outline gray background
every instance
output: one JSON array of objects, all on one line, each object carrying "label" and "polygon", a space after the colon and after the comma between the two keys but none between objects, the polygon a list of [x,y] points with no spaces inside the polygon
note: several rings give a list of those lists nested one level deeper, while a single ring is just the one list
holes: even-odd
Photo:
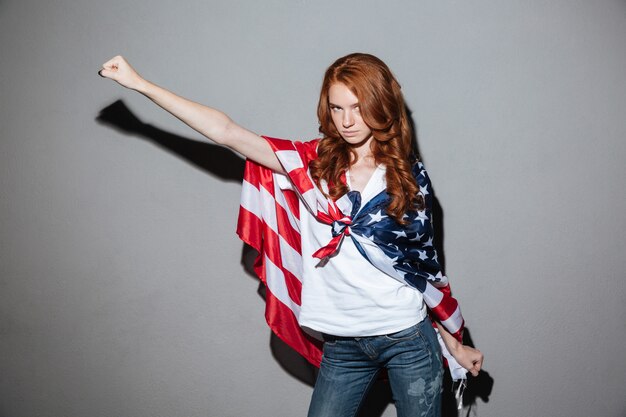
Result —
[{"label": "gray background", "polygon": [[[463,309],[473,340],[486,354],[485,369],[495,385],[486,403],[479,398],[474,409],[481,416],[626,416],[626,339],[626,257],[624,180],[626,176],[626,1],[386,1],[225,1],[68,1],[3,0],[0,4],[1,69],[0,74],[0,417],[67,416],[303,416],[312,388],[290,373],[272,350],[256,281],[242,266],[242,244],[234,234],[240,189],[241,162],[212,146],[199,144],[200,136],[143,98],[95,75],[102,63],[120,52],[146,77],[189,98],[218,107],[253,131],[281,137],[309,139],[317,135],[315,108],[323,71],[335,58],[354,51],[372,52],[386,61],[398,77],[417,126],[421,153],[429,170],[444,216],[446,269]],[[138,133],[124,118],[124,104],[147,125]],[[395,415],[393,404],[383,414]]]}]

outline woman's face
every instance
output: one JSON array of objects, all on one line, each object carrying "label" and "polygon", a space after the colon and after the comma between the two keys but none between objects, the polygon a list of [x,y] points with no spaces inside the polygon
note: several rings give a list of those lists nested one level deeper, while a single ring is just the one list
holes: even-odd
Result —
[{"label": "woman's face", "polygon": [[329,104],[332,120],[338,132],[345,141],[352,145],[362,145],[369,141],[372,137],[372,132],[363,119],[360,112],[360,107],[358,99],[346,85],[337,82],[331,85],[328,92],[329,100]]}]

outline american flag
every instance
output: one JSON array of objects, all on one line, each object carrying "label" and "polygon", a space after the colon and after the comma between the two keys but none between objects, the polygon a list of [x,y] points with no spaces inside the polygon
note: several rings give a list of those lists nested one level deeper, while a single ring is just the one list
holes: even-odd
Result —
[{"label": "american flag", "polygon": [[[308,171],[308,163],[317,157],[316,149],[318,141],[300,142],[266,137],[288,175],[274,173],[265,167],[248,160],[245,169],[237,231],[240,238],[259,252],[254,264],[255,272],[266,286],[266,320],[274,333],[314,365],[320,366],[323,343],[302,330],[298,324],[301,302],[302,274],[302,260],[300,234],[300,200],[312,215],[332,228],[332,240],[314,254],[323,263],[338,250],[344,238],[351,238],[362,255],[376,267],[391,277],[415,288],[421,292],[432,317],[443,325],[452,335],[461,341],[464,322],[457,302],[451,295],[447,277],[442,273],[434,246],[430,210],[432,198],[429,178],[422,164],[416,163],[413,172],[425,202],[425,210],[407,213],[408,226],[401,226],[384,212],[389,197],[384,191],[361,207],[359,192],[349,192],[334,202],[321,191],[327,186],[322,183],[322,190],[316,187]],[[443,352],[454,379],[465,378],[465,372],[445,348],[439,335]]]}]

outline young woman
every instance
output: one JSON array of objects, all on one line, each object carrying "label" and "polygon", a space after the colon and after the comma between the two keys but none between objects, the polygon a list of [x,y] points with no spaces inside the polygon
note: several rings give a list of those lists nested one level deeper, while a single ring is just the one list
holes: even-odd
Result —
[{"label": "young woman", "polygon": [[448,364],[457,367],[453,375],[464,377],[465,369],[476,376],[482,367],[482,352],[459,343],[463,322],[457,303],[450,295],[446,277],[442,274],[432,242],[430,183],[424,167],[412,154],[412,134],[399,84],[385,64],[373,55],[356,53],[340,58],[327,69],[322,86],[318,108],[321,139],[304,143],[262,137],[238,125],[220,111],[182,98],[144,79],[119,55],[104,64],[99,74],[144,95],[206,137],[245,156],[251,169],[267,170],[275,174],[277,187],[296,196],[299,229],[300,263],[302,286],[298,322],[303,329],[321,334],[325,342],[319,372],[309,410],[309,416],[355,416],[366,392],[382,369],[386,369],[391,386],[398,416],[439,416],[442,375],[442,351],[430,317],[434,318]]}]

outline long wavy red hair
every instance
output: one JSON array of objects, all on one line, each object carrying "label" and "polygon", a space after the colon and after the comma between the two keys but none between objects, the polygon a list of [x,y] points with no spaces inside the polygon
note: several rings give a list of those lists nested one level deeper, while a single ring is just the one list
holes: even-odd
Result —
[{"label": "long wavy red hair", "polygon": [[401,224],[407,224],[403,217],[408,211],[423,208],[423,199],[412,173],[412,167],[418,157],[413,155],[413,136],[404,101],[399,84],[385,63],[373,55],[361,53],[354,53],[338,59],[326,71],[321,89],[318,107],[319,130],[323,137],[318,146],[318,158],[310,164],[310,171],[315,181],[325,180],[329,185],[329,196],[335,200],[350,190],[340,178],[356,157],[356,153],[346,141],[342,139],[332,120],[329,102],[329,87],[335,83],[341,83],[348,87],[358,99],[361,113],[364,121],[372,131],[373,139],[371,148],[375,163],[386,165],[386,181],[390,202],[386,208],[387,214]]}]

